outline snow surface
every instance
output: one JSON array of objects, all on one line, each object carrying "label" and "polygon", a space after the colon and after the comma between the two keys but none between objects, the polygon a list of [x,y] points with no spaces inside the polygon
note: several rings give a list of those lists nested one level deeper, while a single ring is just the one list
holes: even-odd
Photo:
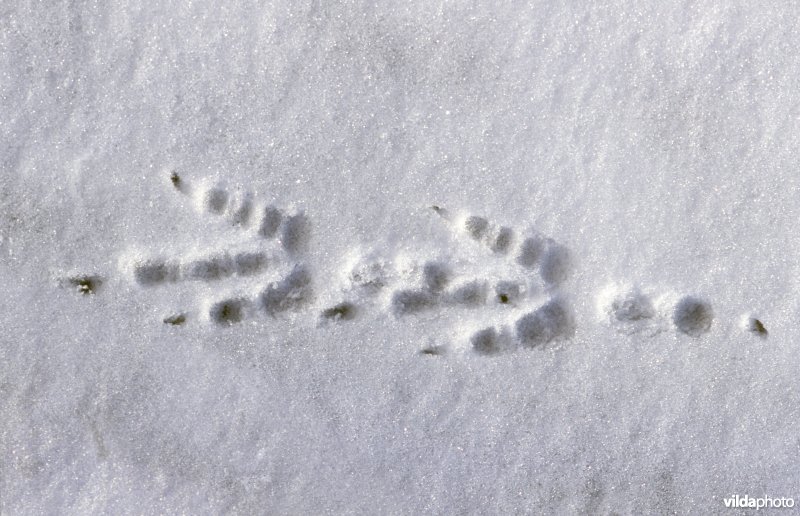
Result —
[{"label": "snow surface", "polygon": [[794,2],[505,2],[208,1],[115,2],[10,0],[0,6],[0,514],[308,513],[719,513],[730,495],[799,497],[799,281],[800,7]]}]

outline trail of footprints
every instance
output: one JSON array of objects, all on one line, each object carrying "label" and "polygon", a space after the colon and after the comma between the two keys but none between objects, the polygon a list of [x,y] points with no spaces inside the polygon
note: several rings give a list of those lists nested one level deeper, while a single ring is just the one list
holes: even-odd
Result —
[{"label": "trail of footprints", "polygon": [[[565,287],[575,267],[569,250],[551,238],[537,233],[525,234],[476,215],[454,217],[442,207],[432,209],[468,246],[466,262],[472,263],[473,277],[457,272],[461,257],[397,264],[394,259],[371,256],[359,257],[348,271],[340,301],[321,310],[317,316],[322,323],[339,323],[357,319],[370,305],[401,320],[452,308],[473,311],[464,326],[474,326],[462,340],[475,354],[489,356],[525,348],[533,348],[572,338],[578,326]],[[316,302],[311,270],[300,259],[310,243],[311,224],[304,212],[285,210],[270,204],[260,206],[251,193],[234,194],[220,185],[191,187],[174,171],[169,178],[176,191],[189,197],[201,213],[228,221],[231,231],[245,231],[249,242],[246,249],[228,250],[197,256],[136,256],[121,265],[139,287],[147,289],[194,281],[210,285],[234,278],[258,278],[283,268],[286,274],[265,284],[257,293],[222,296],[208,303],[205,315],[215,325],[229,326],[260,315],[275,317],[282,313],[307,309]],[[599,311],[619,332],[655,334],[672,326],[689,336],[698,337],[710,331],[715,311],[707,301],[689,295],[670,305],[637,288],[616,287],[598,295]],[[68,277],[63,283],[85,295],[97,293],[105,281],[100,275]],[[763,338],[769,334],[761,320],[751,316],[744,321],[745,329]],[[190,321],[187,311],[165,315],[164,324],[179,326]],[[422,355],[439,355],[447,352],[447,344],[424,347]]]}]

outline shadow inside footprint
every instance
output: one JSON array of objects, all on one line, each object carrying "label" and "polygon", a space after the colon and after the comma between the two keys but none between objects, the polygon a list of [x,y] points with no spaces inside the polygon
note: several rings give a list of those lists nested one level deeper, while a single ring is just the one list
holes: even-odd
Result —
[{"label": "shadow inside footprint", "polygon": [[484,281],[475,280],[456,288],[449,296],[451,302],[455,304],[470,307],[476,307],[485,304],[487,296],[487,285]]},{"label": "shadow inside footprint", "polygon": [[519,340],[523,346],[532,347],[558,339],[567,339],[573,337],[575,330],[575,324],[574,317],[567,303],[561,299],[553,299],[548,302],[533,312],[523,316],[516,323],[516,332]]},{"label": "shadow inside footprint", "polygon": [[227,206],[229,198],[229,195],[227,191],[221,188],[211,188],[206,193],[204,202],[206,211],[213,214],[220,215],[224,212]]},{"label": "shadow inside footprint", "polygon": [[446,288],[450,281],[451,274],[449,269],[446,264],[439,262],[428,262],[424,265],[423,272],[423,282],[426,288],[430,291],[436,293],[442,292]]},{"label": "shadow inside footprint", "polygon": [[248,225],[249,223],[252,211],[252,198],[249,196],[245,196],[242,200],[240,206],[234,212],[231,219],[231,223],[235,226],[243,227]]},{"label": "shadow inside footprint", "polygon": [[568,279],[572,271],[572,259],[569,250],[564,246],[551,242],[541,259],[540,274],[544,282],[549,285],[556,286],[560,285]]},{"label": "shadow inside footprint", "polygon": [[260,236],[267,238],[271,238],[276,235],[282,221],[283,217],[281,213],[277,208],[270,206],[265,208],[259,231]]},{"label": "shadow inside footprint", "polygon": [[305,214],[299,213],[285,219],[281,228],[280,237],[281,244],[287,252],[294,254],[304,252],[307,248],[308,243],[310,239],[310,223]]},{"label": "shadow inside footprint", "polygon": [[256,274],[267,268],[268,262],[266,254],[262,252],[242,252],[235,256],[234,261],[236,273],[241,276],[247,276]]},{"label": "shadow inside footprint", "polygon": [[521,243],[519,254],[517,258],[517,263],[523,267],[528,269],[532,269],[535,267],[539,260],[545,247],[543,239],[538,237],[528,237]]},{"label": "shadow inside footprint", "polygon": [[325,319],[336,321],[342,320],[345,321],[353,320],[357,313],[356,307],[353,303],[347,302],[343,302],[322,311],[321,316]]},{"label": "shadow inside footprint", "polygon": [[398,316],[418,313],[433,307],[435,303],[435,297],[430,293],[426,291],[416,290],[399,290],[394,293],[391,301],[392,311]]},{"label": "shadow inside footprint", "polygon": [[218,256],[194,261],[187,264],[187,270],[186,275],[188,278],[205,281],[216,281],[232,275],[234,270],[234,265],[230,257],[226,255]]},{"label": "shadow inside footprint", "polygon": [[494,327],[490,327],[478,331],[471,336],[470,341],[473,351],[479,355],[488,356],[496,355],[503,351],[500,335]]},{"label": "shadow inside footprint", "polygon": [[172,282],[177,281],[179,274],[179,269],[177,265],[168,263],[160,260],[150,260],[134,265],[134,279],[140,285],[145,287],[158,285],[167,282]]},{"label": "shadow inside footprint", "polygon": [[676,305],[673,320],[676,327],[682,332],[693,337],[698,337],[710,330],[714,317],[713,309],[709,303],[701,299],[691,296],[684,298]]},{"label": "shadow inside footprint", "polygon": [[508,227],[501,227],[491,243],[490,247],[493,252],[500,254],[507,254],[511,247],[514,239],[514,233],[512,229]]},{"label": "shadow inside footprint", "polygon": [[465,229],[471,238],[475,240],[481,240],[484,236],[488,228],[489,224],[486,218],[478,216],[469,216],[464,222]]},{"label": "shadow inside footprint", "polygon": [[298,265],[289,275],[280,282],[269,285],[261,297],[262,303],[264,308],[269,315],[274,315],[278,313],[299,308],[311,301],[313,294],[311,274],[305,266]]}]

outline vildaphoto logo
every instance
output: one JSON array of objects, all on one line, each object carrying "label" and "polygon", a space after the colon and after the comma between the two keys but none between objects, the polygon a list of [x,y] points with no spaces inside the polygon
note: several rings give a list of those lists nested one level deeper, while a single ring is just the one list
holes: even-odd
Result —
[{"label": "vildaphoto logo", "polygon": [[754,508],[757,510],[764,508],[790,508],[794,507],[794,499],[785,497],[773,498],[765,496],[757,498],[746,495],[743,496],[737,495],[722,499],[726,508]]}]

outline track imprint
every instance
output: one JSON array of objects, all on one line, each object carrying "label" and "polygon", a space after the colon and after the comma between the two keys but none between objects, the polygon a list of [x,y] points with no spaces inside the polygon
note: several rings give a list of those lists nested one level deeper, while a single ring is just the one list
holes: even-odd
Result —
[{"label": "track imprint", "polygon": [[[569,280],[574,268],[572,256],[568,249],[554,240],[536,232],[523,233],[509,226],[495,224],[486,217],[470,214],[450,222],[457,233],[464,235],[503,260],[501,267],[507,277],[495,280],[484,278],[474,279],[453,293],[451,299],[459,305],[477,307],[491,304],[502,309],[496,323],[473,331],[469,338],[469,348],[478,355],[494,355],[522,348],[534,348],[558,341],[572,339],[576,330],[575,316],[567,294],[562,288]],[[485,257],[482,261],[487,276],[491,276],[490,271],[499,267]]]},{"label": "track imprint", "polygon": [[[152,254],[130,251],[121,256],[119,270],[132,285],[142,290],[177,289],[200,291],[199,310],[183,307],[159,315],[165,326],[180,327],[198,320],[224,328],[259,318],[270,320],[288,313],[315,309],[319,326],[336,325],[360,319],[371,312],[377,317],[386,316],[400,322],[419,318],[439,324],[445,333],[456,335],[453,346],[481,356],[494,356],[526,349],[530,350],[573,339],[579,328],[568,287],[576,265],[571,250],[552,238],[532,230],[523,231],[476,214],[455,215],[438,205],[432,208],[450,231],[453,245],[428,259],[420,259],[418,253],[402,254],[383,250],[363,253],[355,250],[345,266],[339,291],[317,292],[313,272],[303,259],[312,241],[312,223],[303,211],[262,202],[250,192],[233,190],[222,184],[202,181],[191,185],[177,172],[169,171],[168,183],[177,195],[188,199],[199,217],[206,217],[231,236],[221,248]],[[694,295],[681,296],[626,284],[613,284],[595,296],[600,320],[622,334],[651,336],[670,330],[698,339],[712,330],[716,311],[708,300]],[[60,284],[88,297],[101,291],[108,279],[96,274],[62,277]],[[743,329],[763,339],[769,334],[761,319],[748,315],[743,317]],[[449,354],[450,344],[433,341],[419,352],[429,357]]]},{"label": "track imprint", "polygon": [[[260,203],[252,193],[233,191],[219,183],[201,182],[191,185],[175,170],[169,173],[169,182],[177,194],[185,196],[201,217],[209,217],[208,224],[215,220],[224,221],[231,245],[225,248],[200,252],[192,251],[174,253],[169,255],[128,252],[121,257],[119,268],[123,275],[139,288],[152,290],[177,288],[181,283],[202,285],[199,316],[194,310],[180,310],[162,315],[163,324],[181,327],[196,318],[221,327],[227,327],[258,317],[276,318],[285,313],[301,310],[312,304],[314,297],[313,279],[310,268],[301,261],[311,241],[311,224],[305,212]],[[84,294],[93,294],[103,282],[99,276],[71,277],[68,282]],[[339,307],[332,319],[350,319],[355,310]]]},{"label": "track imprint", "polygon": [[[715,316],[711,303],[703,298],[691,295],[681,297],[669,292],[659,292],[654,289],[645,289],[628,285],[611,285],[598,295],[597,302],[600,319],[604,320],[620,333],[632,335],[641,334],[652,336],[671,329],[694,338],[700,337],[711,331]],[[755,329],[750,329],[755,333],[760,333]]]},{"label": "track imprint", "polygon": [[[416,255],[408,259],[401,256],[388,257],[375,253],[367,253],[352,260],[346,280],[345,295],[361,304],[371,304],[398,320],[417,317],[447,319],[449,314],[464,312],[455,333],[465,332],[458,346],[480,355],[495,355],[523,348],[535,348],[552,342],[571,339],[576,330],[575,317],[568,298],[562,287],[567,284],[573,269],[573,261],[568,249],[551,238],[535,233],[523,233],[510,226],[497,224],[485,217],[476,215],[453,216],[448,210],[437,206],[432,209],[447,224],[458,244],[458,254],[417,261]],[[420,352],[425,355],[443,355],[447,345],[430,345]]]}]

